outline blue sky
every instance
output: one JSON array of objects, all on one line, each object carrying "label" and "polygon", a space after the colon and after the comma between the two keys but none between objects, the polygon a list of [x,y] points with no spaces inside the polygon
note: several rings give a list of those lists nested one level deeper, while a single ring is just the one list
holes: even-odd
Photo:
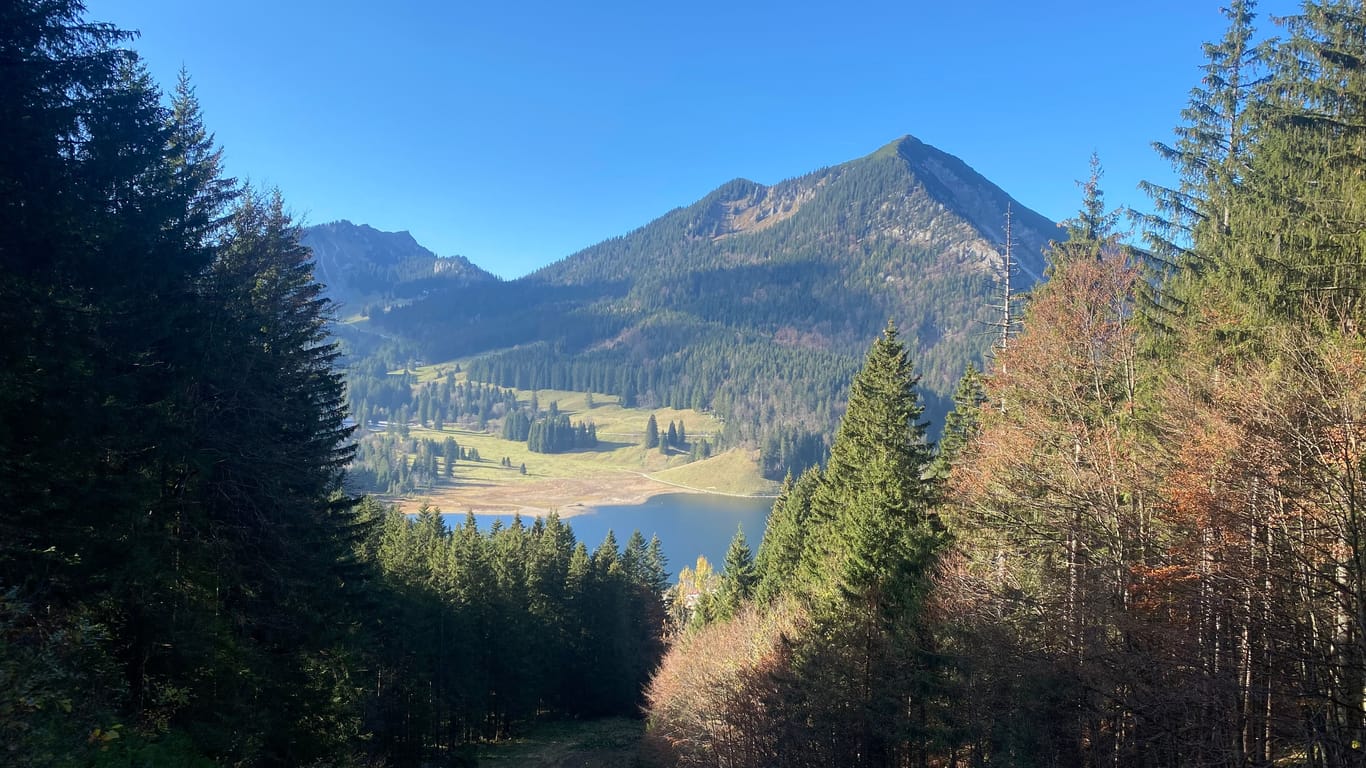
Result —
[{"label": "blue sky", "polygon": [[[1079,2],[623,2],[391,2],[88,0],[90,18],[141,31],[134,45],[160,83],[169,88],[182,64],[189,72],[232,175],[281,189],[294,212],[310,224],[344,218],[388,230],[407,230],[439,255],[461,254],[503,277],[516,277],[603,239],[620,235],[739,176],[768,184],[871,152],[909,133],[959,157],[1025,204],[1056,220],[1072,215],[1091,151],[1101,154],[1108,202],[1143,207],[1139,180],[1168,181],[1170,173],[1149,148],[1153,140],[1168,140],[1202,63],[1200,44],[1224,32],[1217,0],[1159,0],[1138,4]],[[1294,11],[1294,3],[1277,0],[1259,8],[1259,25],[1271,30],[1269,17]]]}]

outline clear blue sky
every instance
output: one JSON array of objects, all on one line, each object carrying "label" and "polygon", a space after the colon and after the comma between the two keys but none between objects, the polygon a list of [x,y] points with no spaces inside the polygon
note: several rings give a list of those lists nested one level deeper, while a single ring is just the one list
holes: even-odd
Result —
[{"label": "clear blue sky", "polygon": [[[1073,215],[1091,151],[1099,152],[1106,171],[1104,186],[1110,204],[1145,205],[1135,186],[1142,179],[1168,181],[1169,172],[1150,150],[1152,140],[1168,140],[1203,60],[1199,45],[1224,31],[1218,0],[1154,0],[1148,3],[1054,2],[710,2],[375,2],[287,0],[204,3],[181,0],[89,0],[90,17],[142,32],[134,46],[166,89],[183,64],[195,81],[209,126],[225,149],[229,173],[281,189],[293,210],[309,224],[344,218],[388,230],[407,230],[439,255],[461,254],[504,277],[515,277],[601,240],[626,232],[739,176],[768,184],[869,153],[909,133],[961,158],[1025,204],[1056,220]],[[1269,16],[1295,10],[1290,0],[1273,0],[1259,8],[1259,26],[1271,30]]]}]

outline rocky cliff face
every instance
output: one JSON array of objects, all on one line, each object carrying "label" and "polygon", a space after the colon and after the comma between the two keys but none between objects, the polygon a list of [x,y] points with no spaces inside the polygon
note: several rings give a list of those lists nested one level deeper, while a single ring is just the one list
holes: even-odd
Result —
[{"label": "rocky cliff face", "polygon": [[416,242],[409,232],[387,232],[343,220],[309,227],[304,230],[303,244],[311,248],[314,254],[316,278],[326,286],[328,296],[349,309],[359,309],[357,305],[388,300],[412,300],[445,287],[470,285],[498,279],[462,257],[441,258]]}]

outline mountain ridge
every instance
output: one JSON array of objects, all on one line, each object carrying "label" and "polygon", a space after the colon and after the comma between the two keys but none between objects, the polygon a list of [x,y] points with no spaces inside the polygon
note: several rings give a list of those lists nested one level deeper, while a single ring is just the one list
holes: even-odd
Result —
[{"label": "mountain ridge", "polygon": [[[583,270],[574,262],[594,260],[604,246],[631,239],[655,226],[668,226],[685,219],[688,238],[720,240],[761,231],[790,220],[822,191],[863,166],[876,163],[902,163],[930,197],[939,202],[946,212],[968,212],[967,222],[978,234],[978,256],[988,261],[1000,258],[995,246],[1004,242],[1004,215],[1007,201],[1015,214],[1014,234],[1020,266],[1035,280],[1041,279],[1044,266],[1042,251],[1057,232],[1057,225],[1013,198],[958,158],[922,142],[909,133],[864,156],[833,166],[828,166],[769,185],[738,177],[721,185],[692,204],[676,208],[624,234],[583,249],[521,277],[559,283],[583,281],[574,276]],[[964,191],[990,189],[988,200]],[[731,221],[747,221],[753,224],[741,228],[724,226]]]},{"label": "mountain ridge", "polygon": [[467,359],[469,375],[504,386],[602,392],[640,400],[640,404],[713,409],[726,416],[733,441],[763,442],[782,429],[828,433],[842,411],[844,390],[869,343],[892,318],[915,355],[931,419],[942,417],[956,381],[968,363],[980,364],[993,338],[986,331],[995,318],[1007,207],[1012,212],[1013,257],[1021,268],[1013,289],[1023,292],[1044,275],[1044,249],[1059,233],[1054,223],[1020,203],[961,160],[907,135],[860,158],[767,185],[740,178],[727,182],[688,206],[672,209],[642,226],[569,255],[514,281],[443,287],[406,305],[390,307],[371,320],[387,333],[411,339],[433,360]]},{"label": "mountain ridge", "polygon": [[312,250],[316,277],[325,287],[330,298],[344,306],[382,300],[413,300],[433,290],[455,285],[466,286],[499,279],[462,256],[441,257],[423,246],[406,230],[393,232],[376,229],[367,224],[355,224],[345,218],[304,228],[302,242]]}]

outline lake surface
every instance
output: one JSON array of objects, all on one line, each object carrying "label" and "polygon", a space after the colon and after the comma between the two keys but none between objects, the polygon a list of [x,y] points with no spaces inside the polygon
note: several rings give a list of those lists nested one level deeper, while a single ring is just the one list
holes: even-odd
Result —
[{"label": "lake surface", "polygon": [[[751,550],[756,553],[774,500],[769,498],[736,497],[691,493],[658,495],[641,504],[603,506],[564,520],[573,530],[577,539],[585,543],[590,552],[603,540],[609,530],[614,532],[619,545],[623,546],[633,530],[640,530],[647,540],[653,535],[659,535],[672,581],[676,580],[679,569],[693,566],[698,555],[703,555],[720,571],[729,544],[738,526],[742,526]],[[477,517],[480,530],[487,530],[496,519],[510,525],[512,515],[481,515]],[[444,514],[447,524],[453,526],[463,522],[464,514]],[[532,520],[524,517],[524,523],[530,525]]]}]

